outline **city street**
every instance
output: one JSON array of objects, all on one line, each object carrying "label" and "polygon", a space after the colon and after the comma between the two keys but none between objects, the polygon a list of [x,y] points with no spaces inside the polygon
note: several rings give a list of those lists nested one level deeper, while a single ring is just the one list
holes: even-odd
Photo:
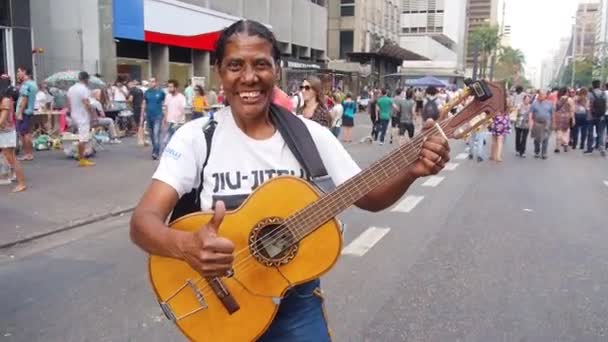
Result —
[{"label": "city street", "polygon": [[[550,156],[547,161],[517,158],[512,151],[513,136],[508,136],[503,163],[469,161],[466,157],[464,142],[452,142],[452,161],[438,176],[419,180],[393,208],[376,214],[350,209],[341,216],[346,225],[343,255],[334,269],[322,279],[334,341],[606,341],[608,337],[608,232],[606,204],[608,200],[608,163],[597,156],[583,156],[580,150]],[[181,335],[165,318],[154,298],[148,281],[146,255],[133,245],[128,237],[128,213],[0,250],[0,341],[182,341]],[[153,170],[151,161],[136,174],[140,183],[122,183],[124,163],[106,167],[101,160],[96,170],[108,167],[117,175],[108,186],[132,184],[133,190],[123,205],[130,205]],[[360,166],[366,166],[391,149],[392,145],[353,144],[348,149]],[[139,149],[128,160],[135,164],[148,162],[146,153]],[[100,186],[94,183],[75,185],[83,189]],[[60,202],[67,207],[76,205],[77,200]],[[369,126],[361,126],[357,131],[359,138]]]}]

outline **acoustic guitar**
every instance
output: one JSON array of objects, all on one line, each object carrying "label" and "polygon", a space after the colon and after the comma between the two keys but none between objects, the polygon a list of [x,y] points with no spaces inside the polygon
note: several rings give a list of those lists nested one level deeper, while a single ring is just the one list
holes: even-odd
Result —
[{"label": "acoustic guitar", "polygon": [[[257,188],[239,208],[226,214],[218,234],[231,240],[235,245],[233,270],[226,277],[203,277],[182,260],[150,255],[149,270],[151,282],[163,312],[192,341],[253,341],[260,337],[270,325],[278,309],[282,296],[292,287],[319,277],[331,269],[341,253],[342,239],[336,216],[379,185],[416,160],[425,137],[431,135],[443,135],[447,138],[460,138],[497,114],[506,110],[504,86],[477,80],[464,90],[463,94],[443,107],[443,114],[472,95],[475,99],[457,113],[436,123],[434,127],[419,134],[408,143],[399,147],[329,193],[323,194],[308,182],[299,178],[288,176],[273,178]],[[200,212],[187,215],[169,224],[172,229],[195,232],[211,219],[212,214]]]}]

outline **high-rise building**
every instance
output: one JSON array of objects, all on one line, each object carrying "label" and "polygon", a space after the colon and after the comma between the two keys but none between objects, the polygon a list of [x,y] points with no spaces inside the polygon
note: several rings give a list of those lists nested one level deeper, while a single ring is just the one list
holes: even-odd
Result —
[{"label": "high-rise building", "polygon": [[402,73],[408,76],[431,75],[441,78],[450,83],[454,83],[456,78],[462,78],[464,74],[466,26],[466,0],[402,0],[399,41],[400,46],[428,58],[430,61],[419,61],[405,62]]},{"label": "high-rise building", "polygon": [[499,0],[468,0],[467,9],[467,56],[466,58],[467,68],[472,68],[474,60],[475,47],[471,40],[471,35],[475,30],[477,28],[485,24],[496,25],[498,24],[499,14]]},{"label": "high-rise building", "polygon": [[366,67],[365,77],[371,76],[366,82],[369,86],[384,85],[386,75],[396,73],[404,60],[423,60],[427,58],[402,48],[398,45],[399,33],[400,0],[328,0],[328,41],[327,54],[330,60],[329,67],[337,71],[344,71],[354,66],[346,64],[352,63]]},{"label": "high-rise building", "polygon": [[601,7],[600,0],[586,0],[580,2],[576,14],[573,35],[572,48],[577,59],[588,58],[592,59],[596,48],[596,40],[598,24],[600,20]]},{"label": "high-rise building", "polygon": [[386,43],[396,43],[398,39],[398,25],[399,11],[398,0],[328,0],[328,25],[327,54],[330,59],[347,59],[347,53],[360,53],[376,51]]},{"label": "high-rise building", "polygon": [[291,70],[318,70],[324,65],[327,42],[327,11],[325,0],[94,0],[30,0],[34,40],[38,47],[45,48],[45,54],[40,61],[39,76],[43,77],[56,71],[68,69],[81,69],[100,74],[108,81],[113,81],[117,74],[123,74],[139,80],[155,76],[163,82],[171,78],[176,79],[181,83],[193,76],[205,76],[209,85],[218,85],[210,68],[214,61],[214,45],[221,30],[242,18],[256,20],[271,27],[279,43],[283,59],[283,70],[282,81],[286,82]]},{"label": "high-rise building", "polygon": [[0,0],[0,73],[9,75],[13,81],[15,81],[16,69],[20,66],[31,69],[33,65],[33,56],[37,59],[39,50],[35,48],[34,55],[32,53],[32,39],[29,1],[19,0]]}]

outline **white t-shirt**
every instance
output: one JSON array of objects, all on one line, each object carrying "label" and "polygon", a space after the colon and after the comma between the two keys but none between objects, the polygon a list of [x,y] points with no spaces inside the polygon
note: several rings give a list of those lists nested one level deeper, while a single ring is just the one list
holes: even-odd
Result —
[{"label": "white t-shirt", "polygon": [[40,90],[36,93],[35,102],[35,109],[38,110],[45,109],[47,103],[49,103],[53,100],[51,95],[41,90]]},{"label": "white t-shirt", "polygon": [[[210,210],[217,200],[223,200],[228,209],[235,209],[254,190],[262,183],[278,175],[293,175],[305,179],[305,173],[278,131],[270,139],[260,140],[252,139],[237,127],[229,106],[217,112],[214,117],[218,123],[214,132],[209,160],[204,172],[203,190],[201,194],[201,210]],[[202,130],[208,119],[201,118],[189,122],[177,130],[165,149],[153,178],[169,185],[174,188],[180,197],[200,185],[199,179],[206,152],[206,141]],[[322,160],[329,175],[337,186],[358,173],[360,169],[348,153],[329,130],[310,120],[301,118],[305,122],[318,149]]]},{"label": "white t-shirt", "polygon": [[80,124],[85,123],[90,121],[90,115],[82,102],[84,99],[88,99],[90,96],[90,90],[84,84],[79,82],[69,88],[67,95],[70,102],[70,114],[73,120]]},{"label": "white t-shirt", "polygon": [[128,90],[126,86],[122,85],[123,86],[112,86],[112,90],[113,100],[117,102],[126,102],[126,95],[124,94],[128,94]]},{"label": "white t-shirt", "polygon": [[330,112],[332,119],[331,127],[341,127],[341,121],[343,114],[344,110],[342,104],[338,103],[334,105],[330,111]]}]

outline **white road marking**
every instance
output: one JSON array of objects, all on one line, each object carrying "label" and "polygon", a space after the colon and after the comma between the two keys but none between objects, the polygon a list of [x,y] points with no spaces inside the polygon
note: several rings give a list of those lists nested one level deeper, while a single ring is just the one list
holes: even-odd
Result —
[{"label": "white road marking", "polygon": [[529,212],[534,212],[534,210],[532,209],[525,208],[521,210],[524,210],[522,211]]},{"label": "white road marking", "polygon": [[416,207],[418,203],[420,203],[424,197],[425,196],[422,196],[408,195],[394,207],[391,211],[395,212],[401,212],[408,213]]},{"label": "white road marking", "polygon": [[446,162],[444,169],[447,170],[451,171],[456,169],[459,165],[458,163],[454,163],[448,162],[447,164]]},{"label": "white road marking", "polygon": [[383,237],[390,231],[390,228],[370,227],[362,233],[348,245],[342,250],[342,254],[345,255],[363,256],[365,254]]},{"label": "white road marking", "polygon": [[605,180],[603,181],[604,185],[608,186],[608,180]]},{"label": "white road marking", "polygon": [[445,178],[446,177],[438,176],[430,176],[422,185],[422,186],[431,187],[435,187],[441,183]]},{"label": "white road marking", "polygon": [[458,160],[464,160],[468,158],[468,153],[461,153],[459,154],[453,159]]}]

